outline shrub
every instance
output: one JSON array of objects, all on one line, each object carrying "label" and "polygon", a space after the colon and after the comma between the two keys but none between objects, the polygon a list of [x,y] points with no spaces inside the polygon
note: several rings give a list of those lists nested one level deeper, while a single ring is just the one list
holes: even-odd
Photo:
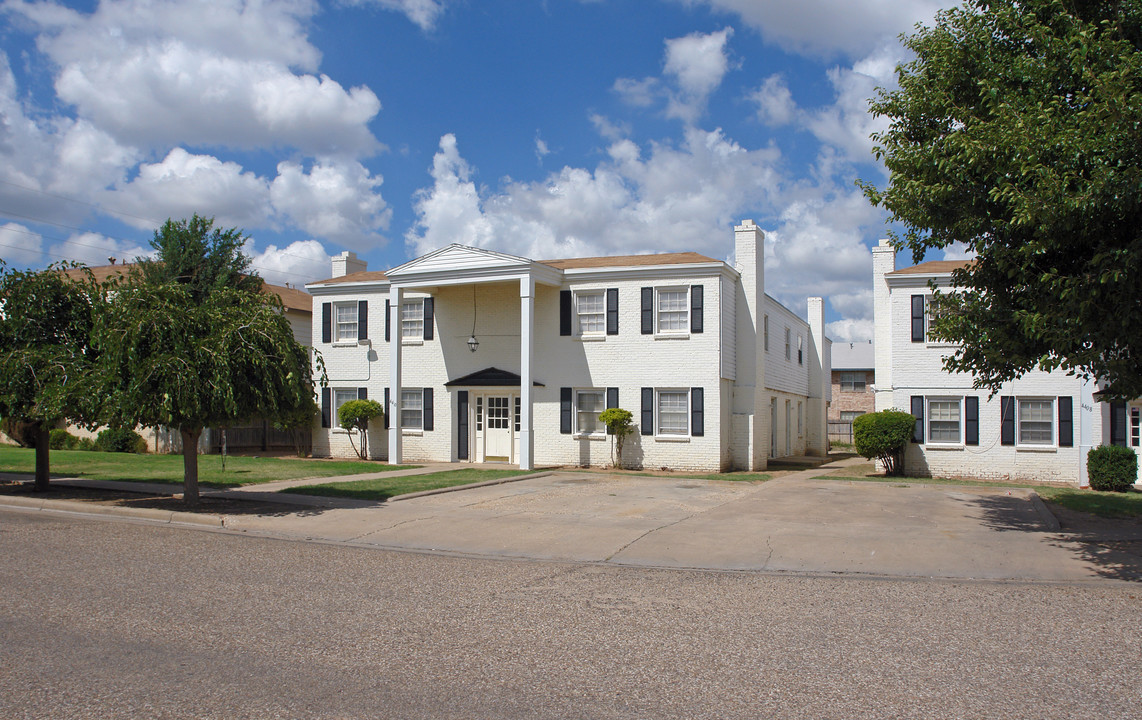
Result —
[{"label": "shrub", "polygon": [[[384,416],[384,406],[373,400],[359,399],[346,402],[339,408],[338,419],[340,426],[350,431],[356,428],[361,433],[360,446],[357,451],[360,459],[366,459],[367,426],[371,419]],[[350,434],[350,441],[352,444],[352,438]]]},{"label": "shrub", "polygon": [[70,434],[66,429],[59,428],[50,430],[49,439],[49,445],[50,449],[71,449],[76,448],[79,438]]},{"label": "shrub", "polygon": [[77,438],[76,448],[74,449],[85,451],[93,451],[97,450],[94,440],[89,437]]},{"label": "shrub", "polygon": [[146,442],[140,435],[130,428],[109,428],[100,432],[95,441],[96,449],[106,452],[146,453]]},{"label": "shrub", "polygon": [[916,420],[911,414],[898,410],[887,410],[860,415],[853,420],[854,445],[857,453],[866,458],[879,460],[885,468],[886,475],[899,475],[903,473],[903,452],[912,436]]},{"label": "shrub", "polygon": [[633,433],[634,429],[632,412],[621,408],[609,408],[600,414],[599,418],[607,427],[613,438],[612,453],[612,464],[618,467],[622,467],[622,453],[626,436]]},{"label": "shrub", "polygon": [[1095,490],[1103,491],[1126,492],[1131,488],[1137,479],[1138,473],[1137,455],[1131,448],[1113,445],[1103,445],[1091,449],[1088,453],[1087,464],[1090,487]]}]

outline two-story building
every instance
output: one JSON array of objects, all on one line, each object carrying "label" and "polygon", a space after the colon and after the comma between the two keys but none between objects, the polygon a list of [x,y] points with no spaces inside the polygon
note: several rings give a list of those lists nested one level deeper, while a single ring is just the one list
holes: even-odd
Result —
[{"label": "two-story building", "polygon": [[748,219],[735,229],[735,266],[693,252],[541,261],[453,244],[383,272],[371,271],[351,252],[333,259],[333,278],[306,285],[314,298],[314,348],[322,354],[329,384],[320,390],[321,427],[314,430],[314,454],[349,457],[357,440],[337,425],[338,407],[354,398],[382,400],[387,417],[368,432],[369,455],[391,461],[504,462],[530,468],[540,465],[605,465],[611,462],[611,441],[597,416],[608,407],[631,410],[637,431],[627,439],[623,459],[625,466],[715,471],[765,468],[769,457],[826,453],[825,412],[829,394],[829,341],[825,338],[823,299],[809,298],[807,321],[767,296],[764,289],[764,233]]},{"label": "two-story building", "polygon": [[1047,373],[1038,369],[1002,386],[996,394],[974,387],[972,375],[946,372],[942,360],[956,348],[937,341],[928,334],[931,287],[951,288],[951,272],[965,264],[961,261],[934,261],[896,270],[896,253],[886,239],[874,248],[875,362],[875,410],[900,409],[916,417],[914,437],[905,454],[906,475],[936,475],[1002,480],[1057,481],[1088,485],[1086,465],[1087,451],[1100,444],[1130,445],[1138,452],[1142,402],[1106,403],[1098,401],[1098,383],[1055,370]]},{"label": "two-story building", "polygon": [[828,407],[829,439],[833,442],[852,442],[851,422],[859,415],[876,411],[873,391],[875,380],[874,344],[869,340],[864,342],[836,343],[832,345],[831,365],[832,369],[831,390],[832,400]]}]

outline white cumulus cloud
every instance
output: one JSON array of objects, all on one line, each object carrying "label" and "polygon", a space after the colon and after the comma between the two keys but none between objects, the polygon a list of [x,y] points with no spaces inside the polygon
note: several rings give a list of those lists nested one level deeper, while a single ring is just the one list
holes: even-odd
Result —
[{"label": "white cumulus cloud", "polygon": [[271,244],[261,251],[256,250],[252,239],[246,243],[244,250],[251,260],[251,268],[269,283],[279,285],[288,285],[301,288],[306,283],[327,278],[330,273],[332,257],[320,242],[312,239],[294,242],[283,248]]},{"label": "white cumulus cloud", "polygon": [[279,163],[277,177],[273,180],[270,190],[273,208],[307,233],[357,247],[375,247],[386,242],[381,232],[388,229],[392,212],[378,191],[383,178],[372,174],[358,162],[323,160],[315,162],[307,171],[302,164],[290,161]]},{"label": "white cumulus cloud", "polygon": [[43,248],[43,239],[41,235],[18,223],[7,223],[0,226],[0,256],[10,268],[18,269],[42,264],[45,259]]}]

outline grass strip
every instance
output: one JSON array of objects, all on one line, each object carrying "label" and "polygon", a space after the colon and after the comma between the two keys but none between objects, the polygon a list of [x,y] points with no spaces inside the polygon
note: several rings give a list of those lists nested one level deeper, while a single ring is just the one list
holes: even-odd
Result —
[{"label": "grass strip", "polygon": [[463,485],[524,475],[533,474],[535,471],[474,469],[459,469],[433,473],[354,481],[347,481],[290,488],[279,492],[380,501],[399,495],[416,492]]},{"label": "grass strip", "polygon": [[813,479],[888,483],[898,487],[907,487],[914,484],[925,485],[949,485],[991,487],[1009,487],[1033,489],[1045,501],[1073,510],[1110,518],[1130,518],[1142,516],[1142,492],[1136,489],[1123,493],[1099,491],[1069,487],[1048,486],[1024,483],[1010,483],[949,478],[865,476],[842,476],[824,475]]},{"label": "grass strip", "polygon": [[[373,461],[348,461],[316,459],[227,456],[223,471],[221,455],[199,455],[199,485],[210,487],[228,487],[257,484],[281,480],[315,478],[389,471],[417,467],[413,465],[395,466]],[[49,458],[51,474],[113,481],[183,483],[183,455],[114,453],[72,450],[51,450]],[[33,473],[35,468],[34,449],[0,445],[0,471]]]}]

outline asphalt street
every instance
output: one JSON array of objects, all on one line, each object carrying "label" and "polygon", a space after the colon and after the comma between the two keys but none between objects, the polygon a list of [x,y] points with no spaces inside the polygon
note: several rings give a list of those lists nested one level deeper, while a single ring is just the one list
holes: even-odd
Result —
[{"label": "asphalt street", "polygon": [[1113,581],[1035,583],[659,569],[574,562],[471,558],[266,538],[73,515],[3,510],[0,521],[0,718],[853,718],[1137,718],[1142,704],[1142,617],[1139,585]]}]

